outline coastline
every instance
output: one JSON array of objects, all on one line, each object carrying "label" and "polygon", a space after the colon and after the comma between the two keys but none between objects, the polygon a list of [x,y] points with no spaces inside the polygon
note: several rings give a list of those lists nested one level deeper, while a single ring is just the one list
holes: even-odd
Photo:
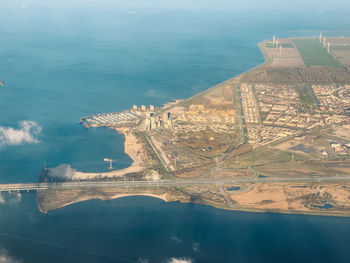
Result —
[{"label": "coastline", "polygon": [[[179,201],[183,203],[189,203],[202,204],[214,207],[220,209],[239,211],[266,213],[298,214],[305,215],[314,215],[331,216],[350,217],[350,214],[345,210],[332,210],[334,211],[320,210],[316,211],[311,207],[301,203],[294,207],[287,204],[287,199],[280,202],[280,200],[270,200],[270,197],[265,196],[263,200],[259,200],[249,201],[249,197],[243,194],[239,199],[233,198],[234,205],[223,202],[223,203],[205,199],[197,200],[192,200],[192,194],[196,194],[195,191],[190,191],[184,187],[184,194],[178,192],[176,196],[174,192],[166,193],[170,190],[166,188],[161,189],[157,187],[146,191],[133,189],[116,189],[113,191],[127,191],[123,193],[109,193],[105,195],[102,190],[99,194],[90,194],[85,192],[86,196],[77,198],[73,201],[67,202],[55,208],[60,208],[75,203],[93,199],[110,200],[130,196],[149,196],[161,199],[166,202]],[[144,143],[140,142],[133,132],[134,128],[125,127],[115,129],[119,134],[124,135],[124,151],[133,161],[129,167],[123,169],[102,173],[91,173],[77,172],[72,176],[72,180],[84,180],[100,178],[114,178],[121,177],[126,174],[140,173],[147,168],[145,155],[147,155]],[[263,41],[257,44],[264,58],[264,62],[251,69],[195,95],[174,105],[170,105],[167,110],[177,106],[190,104],[195,99],[223,86],[230,85],[235,85],[241,81],[248,74],[263,67],[271,65],[273,60],[266,51],[264,45],[269,41]],[[229,196],[233,197],[232,192],[228,193],[223,190],[223,197]],[[156,180],[160,178],[152,178],[152,176],[144,176],[148,180]],[[263,191],[256,186],[257,190]],[[307,193],[314,196],[314,193]],[[92,192],[97,190],[93,188]],[[43,211],[46,209],[39,208]],[[269,193],[269,189],[265,190]],[[158,193],[160,191],[163,193]]]},{"label": "coastline", "polygon": [[[294,210],[272,209],[264,209],[241,207],[229,207],[212,202],[194,202],[189,199],[191,198],[184,198],[173,196],[164,189],[156,189],[161,193],[152,193],[146,190],[136,193],[113,193],[113,188],[112,191],[108,193],[104,192],[92,193],[94,194],[79,191],[75,192],[69,191],[62,192],[58,191],[54,192],[46,191],[37,196],[37,202],[39,211],[43,213],[47,213],[54,210],[63,208],[73,204],[91,200],[96,200],[107,201],[125,197],[140,196],[151,197],[159,199],[167,203],[175,202],[186,203],[191,203],[195,205],[202,205],[218,209],[230,211],[237,211],[253,213],[265,213],[280,214],[301,215],[324,216],[350,217],[350,213],[341,213],[329,211],[304,211]],[[71,201],[64,200],[65,198],[70,199],[72,192],[76,199]],[[117,192],[121,189],[114,189]]]},{"label": "coastline", "polygon": [[[124,135],[124,153],[128,155],[132,159],[132,164],[125,168],[102,173],[90,173],[82,172],[78,171],[73,175],[72,180],[85,180],[92,179],[100,177],[111,178],[121,177],[126,174],[131,173],[136,173],[140,172],[146,168],[146,166],[142,164],[143,160],[139,153],[141,152],[145,155],[145,150],[140,144],[136,143],[137,139],[132,133],[132,128],[124,127],[117,127],[119,128],[114,128],[120,135]],[[234,83],[238,81],[242,78],[247,74],[261,67],[263,67],[271,63],[271,59],[266,53],[262,45],[269,41],[267,40],[258,43],[258,47],[264,58],[264,62],[244,72],[222,82],[216,85],[190,97],[186,99],[181,100],[177,103],[167,108],[169,110],[175,107],[180,106],[184,103],[188,103],[190,101],[222,86]]]},{"label": "coastline", "polygon": [[[60,209],[73,204],[91,200],[98,200],[105,201],[112,200],[125,197],[136,196],[146,196],[155,198],[163,200],[165,202],[170,202],[168,198],[167,194],[158,195],[149,193],[137,193],[133,194],[129,193],[131,194],[116,194],[110,197],[95,196],[87,197],[81,197],[76,200],[69,202],[67,202],[58,207],[57,207],[51,210],[59,209]],[[39,211],[42,213],[47,213],[52,209],[47,209],[39,200],[37,197],[37,202]]]},{"label": "coastline", "polygon": [[144,155],[144,149],[142,144],[138,143],[136,136],[132,132],[132,128],[123,127],[114,129],[120,134],[124,136],[124,151],[132,160],[132,164],[128,167],[122,169],[101,173],[89,173],[77,171],[72,175],[72,181],[93,179],[102,177],[107,178],[111,178],[122,177],[126,174],[133,173],[138,173],[147,168],[143,164],[143,160],[142,156]]}]

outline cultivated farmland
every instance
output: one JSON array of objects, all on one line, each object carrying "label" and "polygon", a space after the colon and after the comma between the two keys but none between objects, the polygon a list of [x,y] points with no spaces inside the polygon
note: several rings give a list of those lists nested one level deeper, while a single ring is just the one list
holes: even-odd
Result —
[{"label": "cultivated farmland", "polygon": [[293,39],[293,41],[295,45],[300,53],[306,66],[326,66],[339,68],[344,67],[329,53],[328,53],[326,48],[322,47],[317,38],[306,38],[304,39]]}]

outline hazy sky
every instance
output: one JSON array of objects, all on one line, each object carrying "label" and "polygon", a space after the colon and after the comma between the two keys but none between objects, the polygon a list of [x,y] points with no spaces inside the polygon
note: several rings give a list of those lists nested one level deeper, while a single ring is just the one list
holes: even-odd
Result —
[{"label": "hazy sky", "polygon": [[315,9],[315,10],[324,9],[338,9],[350,8],[350,0],[344,0],[333,1],[325,0],[258,0],[175,0],[177,1],[169,0],[130,0],[126,1],[112,1],[114,2],[118,2],[122,5],[129,6],[158,6],[164,8],[183,8],[196,9],[194,8],[203,9],[240,9],[282,9],[286,10],[291,9],[301,9],[306,8],[310,10]]},{"label": "hazy sky", "polygon": [[325,11],[329,10],[350,11],[350,0],[337,0],[333,1],[327,0],[254,0],[48,0],[4,0],[0,2],[0,7],[9,7],[13,8],[20,7],[34,7],[43,6],[51,8],[61,8],[70,7],[72,8],[81,6],[101,8],[106,7],[114,8],[131,9],[149,8],[156,9],[186,9],[191,10],[195,9],[202,10],[257,10],[290,11],[296,10],[300,11],[304,10],[309,11]]}]

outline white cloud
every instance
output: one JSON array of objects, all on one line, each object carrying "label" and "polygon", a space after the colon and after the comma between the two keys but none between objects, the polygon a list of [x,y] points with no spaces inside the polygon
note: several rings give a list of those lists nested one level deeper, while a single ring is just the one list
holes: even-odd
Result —
[{"label": "white cloud", "polygon": [[170,238],[178,243],[180,243],[184,240],[182,238],[175,236],[173,236]]},{"label": "white cloud", "polygon": [[191,263],[193,262],[192,259],[186,258],[170,258],[168,262],[169,263]]},{"label": "white cloud", "polygon": [[11,127],[4,127],[0,126],[0,149],[2,146],[11,145],[16,145],[27,144],[38,143],[39,141],[37,137],[39,136],[42,130],[41,126],[36,123],[37,122],[25,120],[25,121],[20,121],[17,129],[15,129]]},{"label": "white cloud", "polygon": [[199,252],[200,250],[200,246],[198,242],[194,242],[192,245],[192,247],[195,252]]},{"label": "white cloud", "polygon": [[8,251],[1,247],[0,248],[0,263],[19,263],[21,262],[15,259],[9,255]]},{"label": "white cloud", "polygon": [[165,97],[166,94],[154,89],[150,89],[146,91],[145,94],[147,97],[156,98],[161,98]]},{"label": "white cloud", "polygon": [[147,89],[147,94],[150,95],[155,95],[156,93],[157,92],[153,89],[149,89],[148,91]]},{"label": "white cloud", "polygon": [[22,199],[22,197],[21,193],[12,193],[11,192],[10,197],[8,202],[11,204],[15,204],[19,203]]},{"label": "white cloud", "polygon": [[[4,203],[11,204],[15,204],[19,203],[22,199],[22,197],[21,193],[0,193],[0,204],[6,204]],[[1,263],[1,260],[0,262]]]},{"label": "white cloud", "polygon": [[75,173],[76,175],[77,170],[72,168],[69,164],[61,164],[56,167],[52,168],[48,168],[49,172],[48,171],[48,176],[52,178],[59,178],[71,180],[73,177]]}]

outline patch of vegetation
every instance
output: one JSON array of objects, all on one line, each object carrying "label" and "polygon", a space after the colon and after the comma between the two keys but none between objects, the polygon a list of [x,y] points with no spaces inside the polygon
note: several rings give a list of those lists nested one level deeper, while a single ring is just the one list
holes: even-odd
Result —
[{"label": "patch of vegetation", "polygon": [[312,90],[310,86],[297,86],[295,88],[299,95],[300,99],[303,104],[305,111],[311,113],[315,110],[317,109],[317,103],[315,99],[315,97]]},{"label": "patch of vegetation", "polygon": [[269,199],[270,200],[262,200],[262,201],[257,204],[259,205],[266,205],[274,203],[274,201]]},{"label": "patch of vegetation", "polygon": [[257,68],[243,75],[242,80],[243,82],[252,83],[269,83],[284,84],[282,83],[295,84],[315,84],[319,83],[324,85],[337,83],[342,84],[348,84],[350,81],[350,74],[344,68],[324,67],[321,66],[292,68],[270,68],[265,66],[263,67]]},{"label": "patch of vegetation", "polygon": [[251,152],[252,150],[252,146],[248,143],[243,143],[243,144],[233,147],[226,152],[227,156],[226,155],[226,160],[236,160],[236,156]]},{"label": "patch of vegetation", "polygon": [[237,165],[232,157],[232,159],[227,161],[226,164],[228,166],[237,168],[241,167],[245,167],[249,164],[251,166],[257,166],[270,163],[284,163],[289,162],[293,159],[295,161],[308,159],[303,155],[302,154],[292,153],[287,151],[283,151],[275,149],[266,149],[263,151],[255,151],[241,155],[238,159],[238,163]]},{"label": "patch of vegetation", "polygon": [[264,121],[268,115],[270,113],[268,112],[261,112],[260,110],[260,116],[262,121]]},{"label": "patch of vegetation", "polygon": [[313,38],[309,39],[293,39],[293,41],[295,45],[299,51],[302,56],[305,65],[309,67],[310,66],[326,66],[338,68],[344,67],[329,53],[328,53],[326,48],[322,47],[318,40],[319,39]]},{"label": "patch of vegetation", "polygon": [[223,134],[215,133],[212,131],[202,131],[198,132],[189,132],[185,134],[181,133],[178,137],[182,138],[180,143],[193,152],[201,154],[205,154],[206,156],[211,157],[221,154],[226,151],[230,145],[235,146],[238,142],[237,134]]},{"label": "patch of vegetation", "polygon": [[201,195],[197,193],[191,193],[190,196],[190,202],[197,203],[203,203],[203,200]]}]

